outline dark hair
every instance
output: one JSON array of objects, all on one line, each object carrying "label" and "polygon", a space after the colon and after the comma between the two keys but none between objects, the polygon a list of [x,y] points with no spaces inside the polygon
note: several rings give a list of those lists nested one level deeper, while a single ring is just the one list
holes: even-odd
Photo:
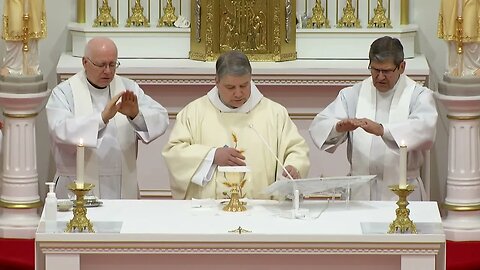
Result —
[{"label": "dark hair", "polygon": [[370,64],[373,62],[386,62],[384,61],[392,60],[395,65],[398,66],[404,61],[404,56],[403,47],[401,43],[398,39],[388,36],[384,36],[375,40],[370,47],[369,56]]},{"label": "dark hair", "polygon": [[216,64],[216,74],[219,80],[226,75],[240,76],[252,73],[252,69],[249,61],[247,56],[243,52],[237,51],[229,51],[224,53],[217,59]]}]

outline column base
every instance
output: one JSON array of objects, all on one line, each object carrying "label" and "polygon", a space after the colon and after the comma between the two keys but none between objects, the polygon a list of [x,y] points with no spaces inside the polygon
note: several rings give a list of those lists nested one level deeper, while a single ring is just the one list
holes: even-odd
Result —
[{"label": "column base", "polygon": [[447,217],[443,219],[443,225],[445,234],[447,240],[456,241],[480,241],[480,211],[447,211]]},{"label": "column base", "polygon": [[37,209],[0,209],[0,238],[12,238],[35,239],[35,233],[37,229],[39,221],[39,217],[37,213]]}]

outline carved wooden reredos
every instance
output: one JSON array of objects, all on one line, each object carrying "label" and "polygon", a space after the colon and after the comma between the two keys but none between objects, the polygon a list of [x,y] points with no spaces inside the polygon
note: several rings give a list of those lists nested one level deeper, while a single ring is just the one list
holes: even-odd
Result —
[{"label": "carved wooden reredos", "polygon": [[234,49],[244,51],[252,61],[284,61],[296,59],[296,0],[287,0],[283,1],[275,0],[191,0],[190,59],[208,61],[215,61],[220,53]]}]

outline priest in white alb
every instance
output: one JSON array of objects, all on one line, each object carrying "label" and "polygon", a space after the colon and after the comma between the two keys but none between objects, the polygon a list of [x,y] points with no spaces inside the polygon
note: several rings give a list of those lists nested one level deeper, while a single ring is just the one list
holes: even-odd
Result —
[{"label": "priest in white alb", "polygon": [[[308,146],[290,117],[285,107],[263,96],[252,81],[252,70],[247,55],[237,51],[229,51],[220,56],[216,63],[216,86],[205,95],[192,102],[179,112],[168,142],[162,153],[169,169],[172,194],[175,199],[208,198],[220,199],[225,197],[230,189],[223,183],[233,181],[227,178],[225,173],[219,170],[219,166],[247,166],[250,171],[245,174],[245,185],[242,192],[247,198],[265,199],[270,197],[264,193],[265,188],[281,176],[296,178],[307,177],[309,167]],[[277,162],[277,156],[281,164]]]},{"label": "priest in white alb", "polygon": [[[56,162],[57,171],[55,179],[57,196],[65,199],[68,195],[67,184],[73,181],[81,181],[95,184],[93,194],[100,198],[109,199],[133,199],[138,198],[138,186],[136,172],[136,161],[138,138],[147,143],[155,139],[164,133],[168,125],[168,115],[166,109],[143,92],[137,83],[129,79],[116,75],[116,70],[120,64],[117,59],[118,55],[117,48],[112,40],[102,37],[97,37],[92,39],[87,43],[82,61],[84,69],[54,88],[46,106],[46,110],[53,154]],[[76,158],[77,146],[80,142],[85,148],[85,168],[76,168]]]},{"label": "priest in white alb", "polygon": [[420,174],[420,169],[424,162],[425,152],[432,147],[435,137],[437,113],[432,91],[425,87],[420,86],[404,74],[406,64],[404,60],[403,46],[398,39],[386,36],[374,41],[371,45],[369,55],[371,76],[359,83],[341,90],[336,99],[317,115],[311,124],[309,131],[316,146],[328,152],[333,152],[343,142],[348,141],[347,150],[348,159],[351,165],[351,175],[377,175],[370,184],[352,189],[351,195],[353,199],[369,200],[397,200],[397,196],[388,189],[390,185],[398,185],[400,180],[399,163],[399,147],[403,144],[408,148],[407,170],[408,184],[416,185],[416,189],[409,199],[426,199],[426,194]]}]

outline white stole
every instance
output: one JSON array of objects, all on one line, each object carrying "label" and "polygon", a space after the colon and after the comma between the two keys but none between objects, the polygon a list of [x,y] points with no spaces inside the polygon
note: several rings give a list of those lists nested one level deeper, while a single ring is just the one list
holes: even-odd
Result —
[{"label": "white stole", "polygon": [[[138,188],[136,176],[136,137],[132,128],[125,115],[118,113],[112,118],[117,129],[117,139],[120,145],[122,164],[121,195],[121,199],[134,199],[138,198]],[[74,102],[74,113],[75,117],[80,116],[86,116],[93,113],[93,106],[92,101],[88,87],[85,72],[80,72],[69,79],[72,90]],[[86,147],[85,156],[85,182],[91,183],[95,185],[93,192],[98,198],[99,194],[99,172],[97,156],[93,148]],[[125,86],[119,76],[116,75],[110,85],[111,96],[115,96],[119,93],[126,91]]]},{"label": "white stole", "polygon": [[[404,121],[408,119],[410,108],[409,108],[412,96],[416,83],[405,75],[401,75],[397,84],[390,108],[389,115],[389,123],[394,123]],[[352,140],[352,175],[368,175],[370,166],[370,154],[373,136],[375,136],[358,127],[353,133]],[[376,89],[373,84],[372,77],[363,81],[360,89],[355,118],[366,118],[374,121],[376,116]],[[393,151],[387,147],[384,156],[383,181],[389,185],[395,184],[399,182],[399,151]]]}]

